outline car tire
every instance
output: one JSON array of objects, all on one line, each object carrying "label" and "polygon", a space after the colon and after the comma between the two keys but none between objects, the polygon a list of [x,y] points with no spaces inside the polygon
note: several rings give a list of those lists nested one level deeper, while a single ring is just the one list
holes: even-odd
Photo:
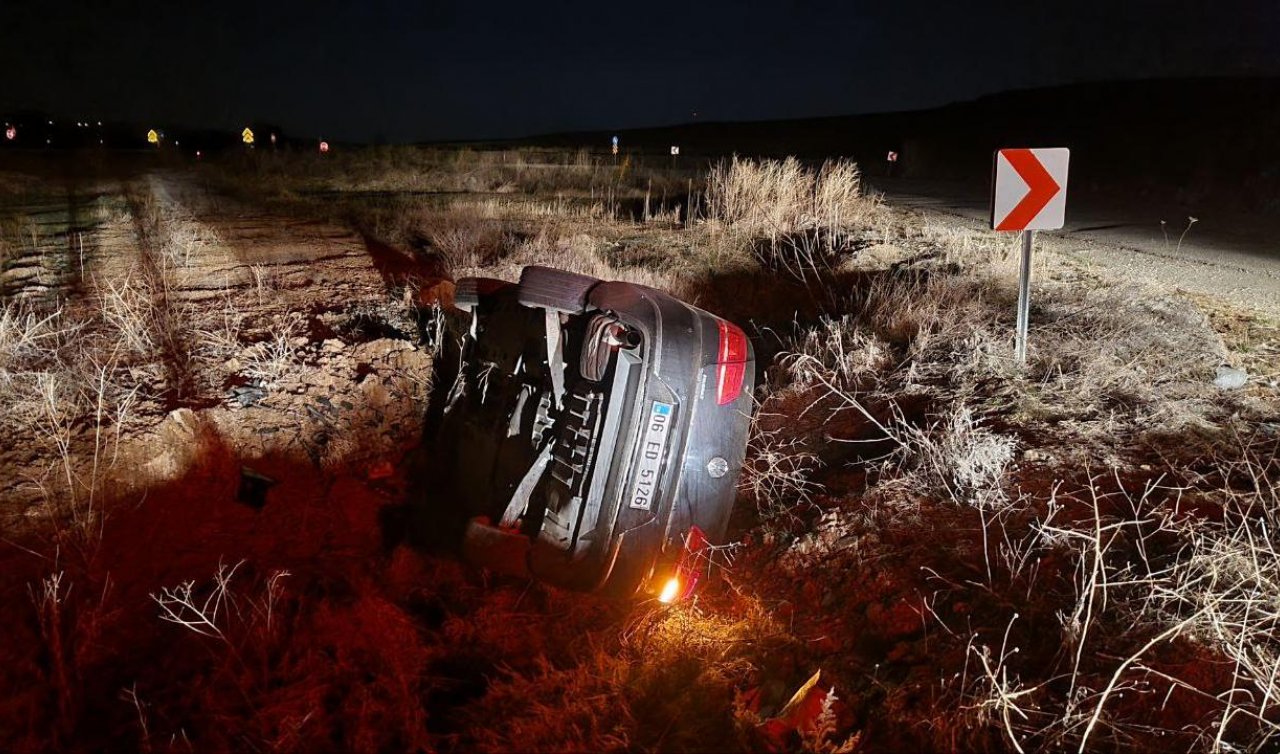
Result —
[{"label": "car tire", "polygon": [[540,308],[571,314],[581,313],[587,309],[588,294],[592,288],[601,281],[597,278],[540,266],[526,266],[522,272],[519,285],[518,300],[524,306]]}]

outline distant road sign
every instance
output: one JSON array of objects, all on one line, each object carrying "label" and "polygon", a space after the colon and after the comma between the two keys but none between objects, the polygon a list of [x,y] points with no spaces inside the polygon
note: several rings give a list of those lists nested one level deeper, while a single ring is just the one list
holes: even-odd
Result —
[{"label": "distant road sign", "polygon": [[896,151],[889,151],[887,154],[887,161],[891,163],[897,163],[899,155]]},{"label": "distant road sign", "polygon": [[670,147],[670,152],[672,156],[678,156],[680,153],[680,147],[675,145]]},{"label": "distant road sign", "polygon": [[319,149],[320,153],[328,153],[330,148],[329,143],[323,140],[319,142]]},{"label": "distant road sign", "polygon": [[241,134],[243,143],[250,145],[254,145],[254,133],[250,128],[246,127]]},{"label": "distant road sign", "polygon": [[17,132],[16,127],[10,125],[6,127],[5,136],[7,140],[12,141],[16,139]]},{"label": "distant road sign", "polygon": [[996,152],[994,186],[991,207],[991,228],[1002,231],[1051,230],[1060,228],[1064,225],[1069,156],[1069,148],[1040,148],[1036,149],[1003,149]]},{"label": "distant road sign", "polygon": [[148,143],[155,144],[159,144],[159,133],[153,129],[148,131],[147,135],[147,139]]}]

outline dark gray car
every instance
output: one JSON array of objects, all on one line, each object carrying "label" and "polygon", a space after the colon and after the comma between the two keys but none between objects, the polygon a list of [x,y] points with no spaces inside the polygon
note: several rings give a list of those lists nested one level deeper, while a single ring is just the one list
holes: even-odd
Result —
[{"label": "dark gray car", "polygon": [[519,284],[479,278],[458,280],[456,303],[471,315],[453,385],[427,439],[440,498],[466,512],[462,531],[465,555],[484,565],[531,575],[563,587],[622,596],[649,593],[671,602],[689,595],[703,575],[711,547],[724,541],[746,445],[755,373],[752,347],[739,327],[655,289],[533,266],[524,268]]}]

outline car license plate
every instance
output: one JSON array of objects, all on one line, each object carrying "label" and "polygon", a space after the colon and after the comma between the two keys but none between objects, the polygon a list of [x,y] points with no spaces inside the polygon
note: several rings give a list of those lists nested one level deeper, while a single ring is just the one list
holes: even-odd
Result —
[{"label": "car license plate", "polygon": [[632,509],[650,510],[652,506],[660,470],[670,435],[670,428],[673,417],[674,404],[654,401],[649,412],[647,426],[640,451],[640,456],[629,504]]}]

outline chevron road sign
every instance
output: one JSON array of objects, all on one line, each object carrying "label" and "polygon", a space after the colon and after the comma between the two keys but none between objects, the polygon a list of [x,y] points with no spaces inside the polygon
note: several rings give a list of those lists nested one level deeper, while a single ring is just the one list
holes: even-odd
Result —
[{"label": "chevron road sign", "polygon": [[1059,229],[1064,225],[1069,152],[1066,148],[1042,149],[1004,149],[997,151],[995,159],[995,177],[992,203],[991,228],[1003,231],[1045,230]]},{"label": "chevron road sign", "polygon": [[1033,230],[1058,230],[1064,225],[1069,155],[1068,148],[998,149],[995,156],[990,223],[993,230],[1022,232],[1022,249],[1015,343],[1015,354],[1018,362],[1025,365],[1028,329]]}]

